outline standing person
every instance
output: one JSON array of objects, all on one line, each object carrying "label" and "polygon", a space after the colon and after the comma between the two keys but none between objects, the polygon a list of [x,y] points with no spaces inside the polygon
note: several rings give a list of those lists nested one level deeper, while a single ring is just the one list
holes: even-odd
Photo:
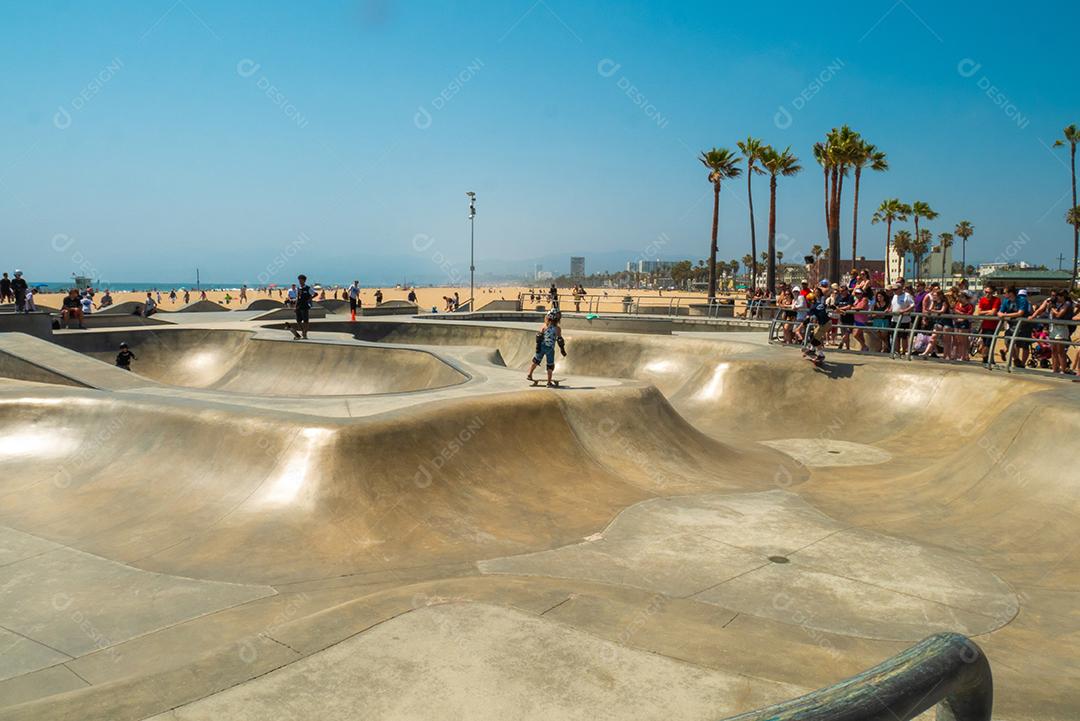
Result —
[{"label": "standing person", "polygon": [[850,307],[855,328],[853,332],[853,336],[860,346],[860,352],[868,352],[868,345],[866,341],[866,331],[862,330],[869,325],[869,317],[866,312],[870,306],[870,301],[863,289],[857,285],[853,292],[854,299]]},{"label": "standing person", "polygon": [[0,303],[9,302],[14,300],[14,296],[12,292],[11,281],[7,272],[3,272],[0,278]]},{"label": "standing person", "polygon": [[410,288],[407,298],[409,302],[413,303],[417,303],[417,296],[414,288]]},{"label": "standing person", "polygon": [[175,304],[177,299],[177,294],[175,289],[171,289],[169,295],[170,302],[171,304]]},{"label": "standing person", "polygon": [[[383,301],[383,294],[381,289],[377,289],[374,295],[376,305],[381,305]],[[458,296],[455,294],[455,298]]]},{"label": "standing person", "polygon": [[981,355],[981,359],[984,364],[988,362],[988,356],[995,332],[998,326],[997,316],[1001,305],[1002,299],[998,296],[996,288],[988,282],[983,289],[983,296],[979,299],[973,314],[990,318],[982,321],[980,326],[979,351]]},{"label": "standing person", "polygon": [[189,290],[185,289],[183,291],[183,303],[186,305],[190,303],[190,294]]},{"label": "standing person", "polygon": [[838,349],[851,350],[851,339],[855,317],[853,313],[855,300],[850,289],[846,285],[840,287],[835,296],[834,302],[836,311],[840,312],[840,339]]},{"label": "standing person", "polygon": [[131,360],[136,359],[135,354],[130,350],[125,342],[119,343],[119,351],[116,357],[115,363],[117,367],[126,370],[131,371]]},{"label": "standing person", "polygon": [[[1009,286],[1006,290],[998,312],[998,317],[1006,319],[1006,344],[1015,335],[1011,357],[1008,361],[1015,367],[1026,367],[1030,350],[1031,324],[1023,322],[1031,312],[1026,289],[1017,290],[1014,286]],[[1002,360],[1006,360],[1006,352],[1004,348],[999,353]]]},{"label": "standing person", "polygon": [[[1056,373],[1066,373],[1070,370],[1067,355],[1068,345],[1071,340],[1073,326],[1063,323],[1050,323],[1049,336],[1052,341],[1051,356],[1052,371]],[[1056,300],[1050,306],[1050,317],[1054,320],[1072,320],[1075,307],[1068,290],[1057,291]]]},{"label": "standing person", "polygon": [[453,311],[457,311],[460,307],[460,295],[456,290],[453,297]]},{"label": "standing person", "polygon": [[548,298],[553,310],[559,311],[559,299],[558,290],[554,281],[550,286],[548,293]]},{"label": "standing person", "polygon": [[[972,333],[972,322],[968,317],[974,314],[975,307],[973,301],[975,296],[968,290],[957,290],[951,312],[955,315],[963,317],[954,318],[952,325],[957,334],[952,337],[951,358],[947,351],[946,358],[965,362],[969,360],[972,344],[972,339],[970,335],[962,335]],[[947,341],[950,336],[946,336]]]},{"label": "standing person", "polygon": [[360,292],[359,281],[355,279],[349,287],[347,292],[351,317],[352,322],[356,320],[356,312],[359,304]]},{"label": "standing person", "polygon": [[247,289],[246,284],[242,284],[240,290],[238,303],[243,303],[248,300]]},{"label": "standing person", "polygon": [[907,355],[909,338],[912,321],[910,313],[916,308],[915,299],[907,288],[898,283],[894,285],[895,292],[891,300],[890,309],[893,314],[895,332],[899,334],[900,355]]},{"label": "standing person", "polygon": [[14,300],[17,312],[25,312],[26,308],[26,295],[28,286],[21,270],[16,269],[14,272],[14,277],[11,282],[10,292],[14,295]]},{"label": "standing person", "polygon": [[81,311],[84,317],[91,314],[93,310],[93,304],[92,295],[88,292],[83,294],[80,302],[81,306]]},{"label": "standing person", "polygon": [[528,381],[533,381],[533,373],[540,364],[542,360],[546,359],[547,387],[554,387],[553,376],[555,365],[554,351],[557,344],[562,356],[566,357],[565,343],[561,333],[559,311],[552,309],[546,314],[544,325],[536,337],[536,352],[527,375]]},{"label": "standing person", "polygon": [[300,332],[298,333],[296,328],[292,329],[293,335],[295,339],[308,339],[308,331],[310,319],[310,310],[313,303],[314,295],[312,289],[306,284],[307,276],[302,274],[297,277],[298,283],[296,286],[295,314],[298,328]]}]

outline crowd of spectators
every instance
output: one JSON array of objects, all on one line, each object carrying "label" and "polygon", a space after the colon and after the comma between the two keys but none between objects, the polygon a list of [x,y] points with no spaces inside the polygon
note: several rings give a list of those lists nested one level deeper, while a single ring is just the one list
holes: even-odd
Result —
[{"label": "crowd of spectators", "polygon": [[[824,294],[831,318],[826,340],[833,348],[871,353],[894,353],[915,358],[939,358],[963,363],[977,358],[986,364],[995,336],[1001,335],[996,362],[1009,362],[1015,367],[1043,367],[1055,373],[1075,375],[1080,361],[1080,350],[1070,359],[1069,350],[1077,325],[1068,321],[1080,321],[1080,308],[1068,291],[1055,289],[1039,302],[1033,303],[1026,289],[1012,286],[1000,288],[988,283],[977,294],[964,281],[945,289],[939,284],[901,279],[887,288],[876,286],[867,270],[854,273],[846,283],[810,288],[796,284],[778,283],[775,299],[769,297],[760,289],[747,293],[747,317],[763,319],[778,318],[777,339],[784,343],[801,344],[806,340],[806,323],[815,294]],[[1012,357],[1007,357],[1011,341]]]}]

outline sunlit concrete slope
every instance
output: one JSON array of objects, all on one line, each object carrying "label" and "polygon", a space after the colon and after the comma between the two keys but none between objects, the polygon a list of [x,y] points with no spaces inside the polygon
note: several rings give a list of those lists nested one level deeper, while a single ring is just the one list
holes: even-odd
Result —
[{"label": "sunlit concrete slope", "polygon": [[57,336],[57,340],[64,345],[111,364],[121,342],[126,342],[138,358],[132,365],[134,373],[162,383],[204,389],[272,396],[297,395],[344,395],[401,392],[446,386],[465,381],[466,376],[431,354],[421,351],[363,346],[270,341],[253,338],[250,331],[236,331],[172,328],[165,330],[143,331],[115,331]]}]

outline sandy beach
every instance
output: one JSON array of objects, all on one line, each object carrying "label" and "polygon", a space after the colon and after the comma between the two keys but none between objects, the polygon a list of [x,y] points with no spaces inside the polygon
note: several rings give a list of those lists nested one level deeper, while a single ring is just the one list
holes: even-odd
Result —
[{"label": "sandy beach", "polygon": [[[704,302],[707,294],[699,292],[674,292],[664,291],[662,295],[652,290],[630,290],[607,288],[586,288],[587,294],[601,296],[600,309],[606,311],[619,310],[623,298],[628,294],[634,297],[652,297],[657,305],[664,305],[676,298],[684,305],[689,302]],[[546,287],[509,286],[477,287],[477,307],[481,308],[494,300],[515,300],[522,293],[536,292],[546,299]],[[417,287],[418,306],[426,311],[435,306],[442,313],[445,309],[444,297],[452,297],[456,291],[464,300],[468,294],[468,289],[449,287]],[[241,308],[238,289],[223,290],[206,290],[206,299],[233,308]],[[183,295],[178,289],[176,302],[169,300],[168,289],[161,289],[161,306],[162,311],[179,310],[183,305]],[[37,296],[37,303],[43,307],[60,308],[64,293],[42,293]],[[113,304],[129,301],[142,301],[145,297],[145,291],[133,292],[112,292]],[[407,300],[408,289],[394,288],[381,288],[384,301]],[[284,299],[284,290],[280,297],[276,288],[272,294],[248,289],[248,301],[264,298]],[[362,288],[361,299],[364,306],[374,305],[377,288]],[[570,288],[559,288],[564,310],[573,307]],[[334,298],[334,289],[326,289],[326,298]],[[191,301],[200,300],[199,293],[191,291]],[[339,293],[339,297],[346,298],[343,288]],[[582,303],[582,310],[587,309],[587,303]],[[95,302],[101,298],[99,292],[95,298]],[[542,300],[537,304],[544,304],[547,300]]]}]

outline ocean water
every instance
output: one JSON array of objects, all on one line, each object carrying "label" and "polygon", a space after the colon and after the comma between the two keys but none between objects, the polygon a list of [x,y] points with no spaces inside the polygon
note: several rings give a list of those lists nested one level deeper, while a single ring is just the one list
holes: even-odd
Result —
[{"label": "ocean water", "polygon": [[[193,291],[197,288],[194,282],[114,282],[100,281],[93,283],[93,287],[104,290],[108,289],[114,292],[130,292],[159,290],[163,293],[167,293],[174,288],[179,292],[182,287]],[[34,287],[39,287],[41,292],[45,293],[54,292],[63,292],[74,286],[72,281],[54,282],[41,282],[28,279],[28,283]],[[238,290],[243,283],[202,282],[199,287],[204,290]],[[249,291],[253,289],[249,284]]]}]

